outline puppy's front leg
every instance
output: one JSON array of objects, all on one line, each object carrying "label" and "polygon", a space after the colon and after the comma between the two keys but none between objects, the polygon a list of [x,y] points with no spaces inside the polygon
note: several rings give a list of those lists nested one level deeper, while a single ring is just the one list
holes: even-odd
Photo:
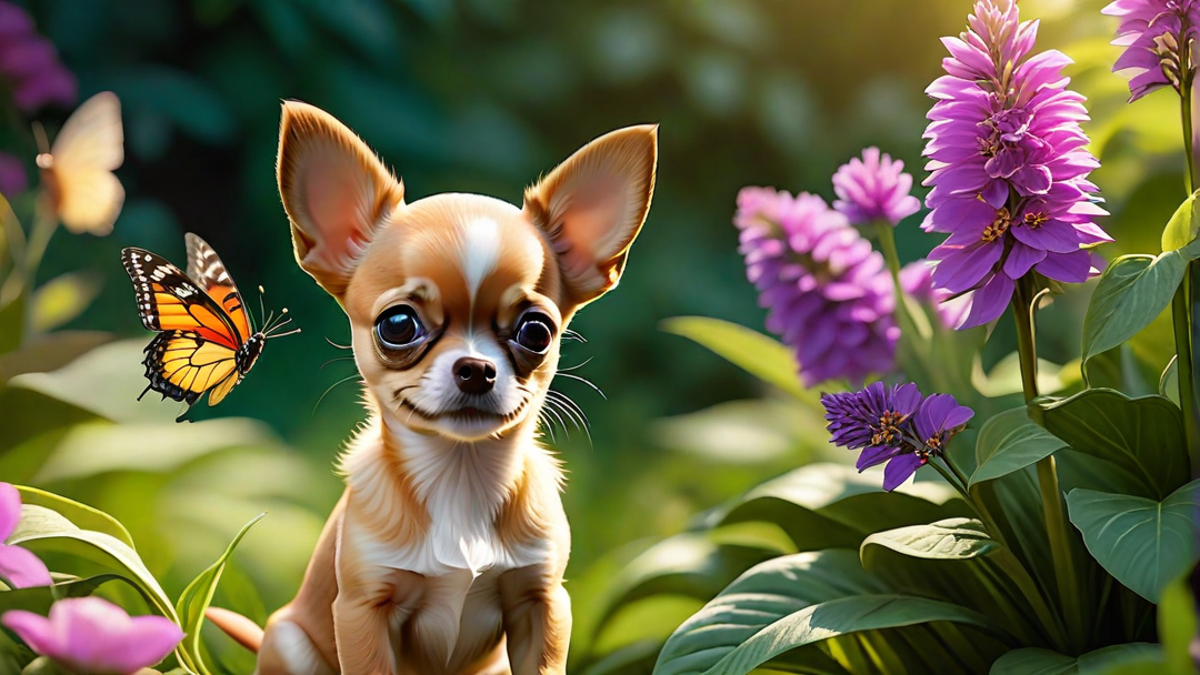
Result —
[{"label": "puppy's front leg", "polygon": [[344,530],[337,559],[338,595],[333,604],[333,618],[340,672],[346,675],[396,675],[396,655],[393,647],[391,626],[402,624],[415,610],[423,589],[420,575],[364,563],[353,544],[353,539]]},{"label": "puppy's front leg", "polygon": [[501,576],[499,584],[512,675],[564,675],[571,630],[570,598],[562,584],[561,574],[542,566],[535,566],[510,571]]}]

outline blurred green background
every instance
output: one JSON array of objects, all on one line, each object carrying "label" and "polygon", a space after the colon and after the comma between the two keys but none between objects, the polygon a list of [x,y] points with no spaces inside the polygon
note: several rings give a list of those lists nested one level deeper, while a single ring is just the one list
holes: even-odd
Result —
[{"label": "blurred green background", "polygon": [[[961,32],[970,3],[964,0],[837,2],[830,0],[345,0],[31,0],[22,2],[80,81],[81,98],[108,88],[123,101],[127,159],[118,173],[129,196],[111,236],[55,234],[40,279],[85,269],[99,292],[93,304],[62,329],[103,331],[143,342],[112,344],[74,379],[26,381],[24,392],[56,387],[86,399],[89,381],[106,389],[75,406],[89,411],[39,427],[47,403],[0,393],[0,480],[26,481],[101,505],[129,524],[143,555],[173,591],[210,561],[241,524],[268,506],[273,513],[252,531],[217,599],[260,618],[291,596],[322,521],[341,489],[330,467],[339,446],[363,415],[356,383],[352,361],[335,361],[348,333],[338,306],[295,266],[273,175],[280,99],[299,99],[323,107],[356,130],[404,179],[409,200],[444,191],[481,192],[518,203],[523,188],[583,143],[615,126],[660,122],[660,171],[653,207],[619,290],[582,313],[573,325],[588,341],[567,344],[563,362],[608,394],[560,377],[555,387],[578,401],[591,419],[590,434],[555,428],[554,442],[570,471],[565,501],[573,527],[576,611],[635,542],[680,530],[691,514],[828,450],[818,415],[775,402],[752,378],[691,343],[657,329],[663,318],[694,314],[720,317],[761,330],[764,315],[745,276],[730,219],[739,187],[755,183],[832,197],[829,175],[871,143],[905,161],[920,183],[926,85],[940,74],[941,36]],[[117,251],[135,244],[184,263],[183,233],[191,231],[211,242],[245,290],[263,284],[269,308],[287,306],[304,333],[271,343],[251,376],[217,409],[196,408],[195,418],[241,418],[173,428],[166,422],[179,406],[113,402],[140,390],[139,346],[151,337],[141,329]],[[1106,166],[1094,174],[1115,216],[1105,224],[1120,240],[1104,252],[1158,251],[1158,231],[1183,196],[1176,103],[1165,91],[1128,108],[1126,82],[1108,71],[1119,50],[1108,45],[1115,22],[1099,15],[1101,0],[1024,0],[1022,15],[1044,20],[1040,48],[1062,48],[1079,62],[1070,71],[1095,112],[1088,130]],[[1042,356],[1060,364],[1075,358],[1087,292],[1079,290],[1042,315]],[[1160,323],[1135,341],[1133,366],[1152,380],[1161,369],[1170,328]],[[12,113],[0,134],[0,149],[32,160],[36,149],[27,121]],[[902,258],[919,258],[938,242],[918,229],[919,214],[897,230]],[[1013,348],[1007,318],[995,330],[985,361],[991,364]],[[44,110],[38,119],[55,130],[70,110]],[[133,426],[135,442],[103,425],[96,417]]]}]

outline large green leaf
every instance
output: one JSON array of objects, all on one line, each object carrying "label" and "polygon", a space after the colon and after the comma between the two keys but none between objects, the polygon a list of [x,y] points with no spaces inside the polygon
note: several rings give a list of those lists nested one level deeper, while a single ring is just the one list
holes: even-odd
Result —
[{"label": "large green leaf", "polygon": [[54,371],[66,365],[84,353],[114,339],[111,334],[98,331],[81,331],[61,331],[35,337],[17,350],[0,356],[0,386],[11,378],[24,373]]},{"label": "large green leaf", "polygon": [[802,400],[819,406],[819,397],[816,392],[807,390],[801,386],[795,359],[791,351],[779,342],[754,330],[722,320],[704,317],[677,317],[663,321],[662,330],[691,339],[758,378]]},{"label": "large green leaf", "polygon": [[880,471],[874,470],[860,474],[851,467],[837,464],[819,463],[805,466],[759,485],[731,505],[711,512],[702,524],[709,527],[745,522],[770,522],[787,532],[799,551],[841,547],[856,548],[865,536],[873,532],[966,514],[970,510],[951,488],[941,483],[919,482],[906,485],[891,493],[882,491]]},{"label": "large green leaf", "polygon": [[37,587],[0,591],[0,614],[13,609],[28,611],[45,616],[54,602],[60,599],[88,596],[107,583],[114,581],[121,581],[129,585],[140,593],[140,589],[124,576],[108,573],[80,579],[76,578],[56,583],[52,586]]},{"label": "large green leaf", "polygon": [[5,354],[13,351],[21,346],[24,334],[25,303],[24,295],[20,295],[0,307],[0,354]]},{"label": "large green leaf", "polygon": [[984,423],[976,440],[976,454],[977,468],[970,478],[969,485],[998,478],[1033,464],[1066,446],[1064,442],[1029,419],[1026,408],[1022,407],[1003,412],[992,417]]},{"label": "large green leaf", "polygon": [[1151,602],[1158,602],[1166,585],[1193,566],[1198,558],[1195,543],[1198,531],[1195,519],[1196,497],[1200,490],[1200,481],[1194,481],[1177,490],[1161,502],[1132,495],[1106,493],[1082,489],[1072,490],[1066,498],[1071,521],[1080,531],[1088,549],[1099,564],[1121,583]]},{"label": "large green leaf", "polygon": [[1063,655],[1046,649],[1028,648],[1013,650],[1000,657],[992,666],[989,675],[1097,675],[1108,672],[1110,668],[1126,665],[1151,666],[1151,670],[1144,670],[1140,672],[1166,674],[1160,669],[1163,664],[1161,646],[1142,642],[1110,646],[1075,657]]},{"label": "large green leaf", "polygon": [[1084,453],[1116,465],[1140,486],[1138,494],[1158,499],[1170,493],[1190,479],[1189,461],[1183,433],[1181,413],[1175,405],[1161,396],[1130,398],[1120,392],[1108,389],[1089,389],[1066,399],[1041,404],[1046,429],[1069,445],[1072,450]]},{"label": "large green leaf", "polygon": [[128,579],[142,591],[157,612],[177,622],[178,618],[172,604],[159,584],[133,549],[123,541],[109,534],[80,528],[58,512],[36,504],[23,504],[20,523],[8,540],[8,544],[21,545],[40,555],[51,553],[65,554],[74,559],[98,564]]},{"label": "large green leaf", "polygon": [[686,596],[701,600],[709,599],[745,570],[780,553],[780,551],[757,547],[717,543],[704,533],[686,533],[666,539],[647,550],[624,567],[613,581],[608,596],[604,602],[605,609],[595,625],[593,640],[622,608],[634,602],[655,595],[665,594]]},{"label": "large green leaf", "polygon": [[185,637],[176,648],[176,653],[181,662],[188,663],[202,675],[210,675],[211,671],[205,663],[201,651],[200,635],[205,613],[211,602],[218,583],[230,557],[249,529],[267,514],[262,513],[244,525],[217,561],[199,575],[186,587],[176,604],[176,609]]},{"label": "large green leaf", "polygon": [[861,555],[866,558],[870,547],[880,546],[910,557],[939,560],[965,560],[988,554],[999,546],[988,534],[980,521],[968,518],[951,518],[924,525],[915,525],[879,532],[869,536],[862,542]]},{"label": "large green leaf", "polygon": [[1139,254],[1122,256],[1110,264],[1095,289],[1084,319],[1082,363],[1085,375],[1088,360],[1127,341],[1152,322],[1168,306],[1182,278],[1188,262],[1200,255],[1200,242],[1194,242],[1185,248],[1166,252],[1158,256]]},{"label": "large green leaf", "polygon": [[[874,650],[877,655],[901,649],[906,655],[906,666],[913,672],[935,672],[922,665],[922,651],[930,658],[942,658],[948,647],[929,632],[942,622],[959,623],[980,630],[980,639],[959,655],[968,670],[982,670],[995,643],[984,635],[1006,637],[991,619],[957,605],[892,593],[889,588],[861,569],[852,550],[827,550],[778,557],[749,570],[673,633],[662,650],[654,671],[656,675],[740,675],[780,657],[806,664],[807,672],[841,672],[838,654],[846,649],[806,649],[802,655],[788,653],[827,640],[835,640],[840,648],[854,643],[859,639],[877,639],[886,650]],[[929,623],[918,632],[887,634],[881,631]],[[919,647],[910,652],[905,645]]]},{"label": "large green leaf", "polygon": [[59,514],[79,528],[108,534],[123,543],[131,549],[135,548],[131,535],[121,523],[110,515],[92,507],[59,495],[28,486],[15,486],[20,493],[23,504],[42,506]]}]

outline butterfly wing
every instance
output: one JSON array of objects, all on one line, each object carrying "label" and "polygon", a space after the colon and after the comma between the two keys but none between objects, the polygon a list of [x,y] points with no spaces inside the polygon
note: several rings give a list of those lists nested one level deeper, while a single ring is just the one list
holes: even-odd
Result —
[{"label": "butterfly wing", "polygon": [[246,340],[253,333],[241,294],[216,252],[199,236],[189,233],[185,237],[188,256],[187,275],[211,297],[215,302],[223,308],[239,332],[239,337]]},{"label": "butterfly wing", "polygon": [[[122,128],[119,99],[110,92],[102,92],[87,100],[67,120],[54,142],[46,170],[60,220],[72,232],[90,231],[98,235],[110,232],[124,201],[124,189],[112,172],[122,164],[124,157]],[[39,166],[44,160],[39,156]]]},{"label": "butterfly wing", "polygon": [[194,333],[202,340],[220,345],[235,352],[244,344],[245,338],[239,334],[234,321],[221,306],[202,290],[181,270],[162,257],[143,249],[131,247],[122,250],[122,263],[134,284],[138,308],[144,326],[151,331],[184,331]]},{"label": "butterfly wing", "polygon": [[157,335],[146,348],[144,363],[146,370],[145,374],[150,383],[148,389],[178,401],[194,404],[205,392],[209,392],[209,406],[214,405],[222,400],[242,378],[237,367],[236,351],[224,345],[206,340],[194,331],[180,330],[168,330]]}]

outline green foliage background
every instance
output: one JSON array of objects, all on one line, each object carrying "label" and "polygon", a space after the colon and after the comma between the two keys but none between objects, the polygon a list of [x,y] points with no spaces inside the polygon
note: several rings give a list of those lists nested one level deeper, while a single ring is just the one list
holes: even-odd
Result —
[{"label": "green foliage background", "polygon": [[[661,123],[659,180],[653,207],[619,291],[586,310],[573,325],[589,342],[569,344],[563,361],[608,393],[606,401],[581,384],[560,379],[555,386],[577,400],[591,417],[591,434],[555,432],[571,474],[565,500],[576,540],[570,577],[580,625],[616,569],[650,538],[678,532],[692,514],[816,456],[831,458],[819,416],[778,402],[752,378],[681,338],[658,330],[659,321],[677,315],[708,315],[760,329],[763,316],[744,274],[730,217],[738,187],[757,183],[832,197],[828,176],[868,143],[904,159],[919,181],[925,86],[941,73],[939,36],[959,33],[971,4],[964,0],[842,2],[779,0],[459,0],[31,0],[24,3],[79,77],[82,96],[111,88],[123,102],[128,160],[119,172],[129,197],[111,237],[55,235],[41,278],[84,268],[100,290],[91,307],[63,328],[97,330],[145,341],[117,255],[121,246],[140,245],[182,262],[184,231],[197,232],[215,246],[245,289],[264,284],[268,306],[287,306],[304,333],[271,343],[253,374],[217,409],[198,408],[196,417],[244,418],[163,431],[171,406],[154,407],[156,437],[141,435],[133,408],[108,419],[123,423],[107,445],[78,437],[77,419],[49,404],[18,410],[1,397],[0,479],[34,483],[103,507],[128,525],[145,559],[174,595],[216,556],[241,525],[265,507],[272,511],[246,538],[215,600],[261,619],[293,592],[321,524],[340,491],[330,463],[362,413],[353,381],[323,392],[355,371],[332,342],[346,342],[347,331],[338,307],[296,267],[273,178],[280,99],[295,98],[323,107],[355,129],[403,176],[409,200],[444,191],[482,192],[519,203],[522,188],[589,139],[619,125]],[[1099,15],[1101,0],[1026,0],[1021,14],[1044,19],[1040,48],[1061,48],[1077,60],[1075,86],[1090,97],[1095,121],[1086,127],[1105,166],[1094,174],[1115,216],[1107,225],[1119,241],[1105,253],[1157,252],[1160,227],[1183,195],[1175,105],[1165,91],[1127,108],[1125,81],[1107,71],[1118,50],[1107,45],[1114,23]],[[1075,327],[1082,318],[1086,291],[1042,313],[1041,356],[1060,364],[1079,356]],[[1152,392],[1170,350],[1169,325],[1161,320],[1137,338],[1114,370],[1140,374]],[[36,150],[26,122],[13,114],[0,132],[0,148],[32,159]],[[902,258],[915,260],[935,245],[912,217],[897,231]],[[1012,327],[1002,320],[988,348],[987,366],[1012,350]],[[127,382],[100,395],[134,397],[141,369],[131,360]],[[651,610],[681,621],[695,604]],[[39,118],[53,130],[69,111],[53,109]],[[135,343],[118,343],[111,359],[131,359]],[[97,453],[104,455],[87,472],[68,469]],[[619,621],[608,641],[622,641]]]}]

